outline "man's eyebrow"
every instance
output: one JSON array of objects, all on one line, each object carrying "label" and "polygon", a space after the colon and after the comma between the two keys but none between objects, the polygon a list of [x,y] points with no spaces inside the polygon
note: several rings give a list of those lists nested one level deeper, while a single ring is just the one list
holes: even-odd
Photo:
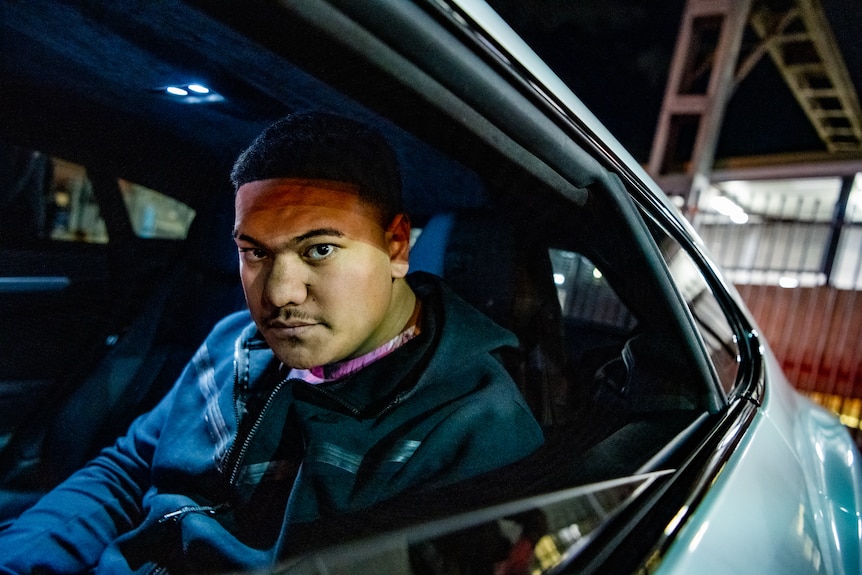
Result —
[{"label": "man's eyebrow", "polygon": [[[328,236],[340,238],[346,236],[343,232],[335,228],[319,228],[317,229],[311,230],[293,238],[290,242],[295,243],[300,243],[313,238],[323,236]],[[264,245],[261,242],[250,236],[241,233],[235,228],[232,233],[232,238],[236,240],[240,240],[260,246]]]},{"label": "man's eyebrow", "polygon": [[235,240],[240,240],[257,245],[261,245],[261,243],[252,237],[241,233],[236,229],[234,229],[231,234],[231,238]]},{"label": "man's eyebrow", "polygon": [[294,238],[293,241],[299,243],[318,236],[331,236],[340,238],[346,236],[343,232],[335,228],[319,228],[317,229],[311,230]]}]

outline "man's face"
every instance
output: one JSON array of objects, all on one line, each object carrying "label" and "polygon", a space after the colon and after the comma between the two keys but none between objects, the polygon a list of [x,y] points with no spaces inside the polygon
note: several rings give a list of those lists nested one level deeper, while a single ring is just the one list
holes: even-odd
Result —
[{"label": "man's face", "polygon": [[406,216],[398,216],[385,229],[377,209],[360,199],[354,186],[337,182],[287,178],[256,181],[241,186],[237,192],[234,237],[239,250],[241,280],[252,317],[277,358],[291,368],[310,368],[361,355],[373,350],[398,334],[411,314],[415,300],[404,283],[393,280],[406,276],[410,226]]}]

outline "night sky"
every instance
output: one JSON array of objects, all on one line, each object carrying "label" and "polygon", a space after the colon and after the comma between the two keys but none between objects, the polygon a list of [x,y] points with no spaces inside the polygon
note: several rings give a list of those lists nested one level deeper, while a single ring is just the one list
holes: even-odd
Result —
[{"label": "night sky", "polygon": [[[638,160],[647,162],[684,6],[684,0],[657,0],[649,3],[636,0],[488,0],[491,4],[579,97]],[[788,152],[821,151],[825,148],[768,56],[764,56],[752,72],[742,82],[730,101],[717,153],[718,157],[754,155]],[[862,83],[862,8],[858,0],[823,0],[823,5],[859,93]]]}]

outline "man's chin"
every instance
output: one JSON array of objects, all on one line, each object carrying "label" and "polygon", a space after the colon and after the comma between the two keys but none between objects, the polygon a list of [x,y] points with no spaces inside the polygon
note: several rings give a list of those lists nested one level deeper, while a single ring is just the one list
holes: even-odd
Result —
[{"label": "man's chin", "polygon": [[297,369],[309,369],[330,363],[335,360],[331,360],[326,356],[319,353],[314,353],[309,350],[303,349],[301,345],[293,345],[280,342],[280,345],[271,347],[276,358],[287,367]]}]

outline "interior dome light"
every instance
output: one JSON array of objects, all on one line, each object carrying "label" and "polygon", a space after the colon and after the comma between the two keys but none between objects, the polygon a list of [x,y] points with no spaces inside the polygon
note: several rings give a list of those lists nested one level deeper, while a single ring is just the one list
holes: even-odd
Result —
[{"label": "interior dome light", "polygon": [[185,104],[211,104],[225,101],[224,97],[206,85],[198,83],[189,83],[187,84],[180,84],[164,85],[153,89],[154,92],[169,96],[173,101]]}]

